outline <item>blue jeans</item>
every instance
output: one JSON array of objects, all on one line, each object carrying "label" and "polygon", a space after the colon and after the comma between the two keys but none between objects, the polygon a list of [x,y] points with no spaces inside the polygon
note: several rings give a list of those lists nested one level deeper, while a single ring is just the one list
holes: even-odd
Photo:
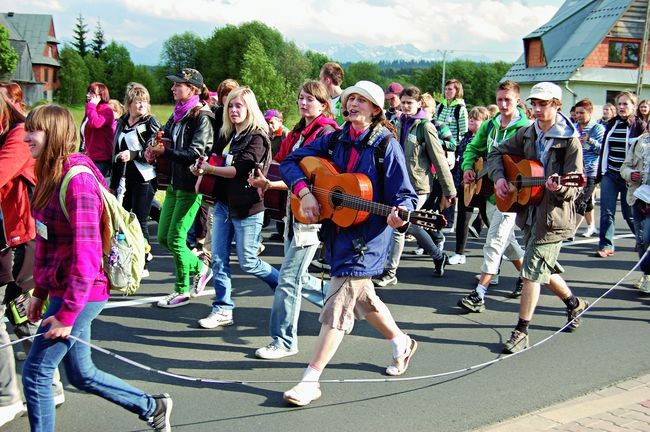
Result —
[{"label": "blue jeans", "polygon": [[628,204],[626,199],[627,191],[627,186],[625,180],[621,178],[619,174],[607,171],[602,177],[601,182],[600,209],[600,220],[599,249],[614,250],[613,238],[615,233],[615,218],[617,201],[620,194],[621,209],[622,215],[629,227],[632,233],[635,233],[634,223],[630,206]]},{"label": "blue jeans", "polygon": [[216,312],[235,309],[235,305],[231,297],[232,292],[230,262],[231,243],[234,237],[237,256],[242,270],[249,274],[257,277],[268,284],[273,289],[277,288],[279,271],[261,259],[257,255],[264,216],[263,212],[243,218],[230,218],[228,206],[218,201],[214,208],[214,215],[212,239],[212,266],[214,277],[215,297],[212,304],[212,310]]},{"label": "blue jeans", "polygon": [[[48,339],[36,337],[24,365],[22,379],[30,423],[32,432],[53,432],[55,428],[55,409],[52,390],[53,375],[60,362],[63,361],[69,382],[80,390],[97,395],[143,417],[151,416],[156,406],[154,399],[149,395],[114,376],[97,369],[91,360],[91,348],[72,339]],[[90,341],[92,321],[102,310],[106,302],[89,302],[78,316],[72,328],[71,335],[88,342]],[[61,308],[62,298],[52,297],[44,318],[54,315]],[[41,325],[37,333],[43,333],[50,327]]]},{"label": "blue jeans", "polygon": [[289,240],[285,238],[284,245],[284,260],[280,270],[278,284],[275,290],[270,319],[270,334],[273,339],[272,345],[288,350],[298,350],[297,333],[301,302],[301,297],[322,308],[329,284],[322,285],[320,280],[308,273],[308,268],[318,248],[319,244],[301,247],[295,245],[295,239]]}]

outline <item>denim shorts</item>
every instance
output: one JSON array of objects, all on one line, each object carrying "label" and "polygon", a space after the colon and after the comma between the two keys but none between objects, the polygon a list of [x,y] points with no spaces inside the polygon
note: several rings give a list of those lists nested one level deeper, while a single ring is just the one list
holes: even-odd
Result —
[{"label": "denim shorts", "polygon": [[367,277],[360,277],[344,276],[342,277],[332,277],[327,296],[319,319],[321,323],[346,332],[350,333],[354,325],[354,319],[364,319],[367,314],[371,312],[379,312],[387,309],[383,302],[377,296],[371,279]]},{"label": "denim shorts", "polygon": [[561,241],[552,243],[540,244],[536,244],[534,240],[534,236],[528,236],[528,240],[525,249],[521,274],[523,278],[542,284],[548,284],[552,274],[559,274],[564,272],[563,268],[557,261],[560,251],[562,245]]}]

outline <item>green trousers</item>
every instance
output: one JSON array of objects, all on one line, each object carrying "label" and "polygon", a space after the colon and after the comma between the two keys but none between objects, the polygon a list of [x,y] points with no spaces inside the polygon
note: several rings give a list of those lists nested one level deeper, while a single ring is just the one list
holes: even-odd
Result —
[{"label": "green trousers", "polygon": [[203,264],[200,259],[191,252],[186,242],[188,232],[192,225],[201,203],[201,195],[188,191],[176,190],[169,186],[166,192],[166,196],[162,207],[158,225],[157,238],[160,245],[172,253],[175,265],[176,278],[174,288],[176,292],[183,294],[188,292],[190,288],[190,276],[200,272]]}]

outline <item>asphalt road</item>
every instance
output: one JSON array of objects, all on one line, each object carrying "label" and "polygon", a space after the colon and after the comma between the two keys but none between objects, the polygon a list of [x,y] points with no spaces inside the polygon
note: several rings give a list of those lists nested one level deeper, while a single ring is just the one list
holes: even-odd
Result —
[{"label": "asphalt road", "polygon": [[[298,430],[321,431],[459,431],[471,430],[581,395],[618,381],[650,372],[649,299],[641,299],[630,284],[641,275],[637,271],[588,311],[578,332],[571,334],[561,333],[522,353],[480,368],[449,374],[504,357],[500,349],[517,321],[518,301],[507,297],[515,283],[514,267],[504,261],[500,285],[490,289],[486,313],[464,315],[455,303],[470,290],[482,259],[480,241],[470,242],[467,265],[448,267],[444,278],[434,278],[431,259],[409,254],[415,244],[408,244],[398,273],[399,285],[377,291],[388,305],[400,327],[419,342],[419,348],[405,377],[410,380],[386,382],[383,372],[391,357],[390,346],[365,322],[358,322],[325,372],[322,380],[378,380],[374,382],[322,383],[323,397],[306,408],[288,407],[281,394],[300,378],[310,356],[319,329],[317,308],[304,301],[300,322],[300,354],[273,362],[254,359],[254,349],[268,344],[267,325],[272,297],[269,289],[256,279],[243,275],[234,260],[235,326],[212,330],[199,329],[196,322],[210,311],[210,295],[202,296],[183,308],[163,310],[153,306],[154,298],[169,293],[173,282],[171,257],[156,246],[152,273],[136,296],[113,299],[93,325],[93,343],[156,370],[213,380],[286,382],[216,384],[176,379],[140,369],[96,351],[93,358],[100,367],[151,393],[169,392],[174,399],[173,424],[176,431],[277,431]],[[627,274],[636,261],[632,238],[618,239],[616,256],[605,259],[593,258],[597,239],[580,239],[565,246],[561,257],[566,279],[576,294],[593,302]],[[66,384],[66,403],[57,410],[57,431],[135,431],[150,430],[136,416],[97,397],[80,393]],[[566,320],[564,304],[545,289],[530,328],[531,344],[551,336]],[[279,268],[282,258],[282,244],[267,240],[263,257]],[[0,429],[9,432],[29,430],[26,416]],[[453,252],[453,235],[449,235],[446,250]]]}]

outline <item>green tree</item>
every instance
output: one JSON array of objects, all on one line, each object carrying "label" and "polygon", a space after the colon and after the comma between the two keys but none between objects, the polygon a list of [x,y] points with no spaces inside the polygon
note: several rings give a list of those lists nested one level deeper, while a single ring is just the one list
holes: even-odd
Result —
[{"label": "green tree", "polygon": [[11,45],[9,39],[9,33],[6,27],[0,24],[0,75],[7,74],[11,74],[15,68],[18,62],[19,58],[18,54]]},{"label": "green tree", "polygon": [[83,59],[78,53],[76,49],[66,45],[60,52],[60,61],[61,65],[60,74],[60,86],[58,94],[58,99],[60,103],[68,105],[74,105],[84,103],[87,87],[89,83],[89,79],[88,70]]},{"label": "green tree", "polygon": [[383,81],[379,65],[371,62],[364,61],[351,64],[346,68],[344,78],[343,88],[350,86],[361,80],[368,80],[376,83],[382,85]]},{"label": "green tree", "polygon": [[124,98],[125,89],[127,84],[132,81],[135,67],[131,59],[127,48],[122,45],[112,41],[104,50],[100,57],[106,64],[106,79],[105,83],[109,89],[112,98],[120,100]]},{"label": "green tree", "polygon": [[275,69],[266,53],[262,44],[257,38],[252,37],[244,53],[241,75],[241,80],[243,84],[251,87],[255,94],[261,109],[275,108],[285,111],[289,108],[290,91],[286,81]]},{"label": "green tree", "polygon": [[83,57],[88,53],[88,46],[86,38],[88,32],[88,28],[84,20],[83,15],[79,14],[76,21],[75,27],[73,31],[73,37],[74,41],[72,44],[77,51],[80,56]]},{"label": "green tree", "polygon": [[100,20],[98,19],[96,28],[92,42],[91,47],[92,52],[95,58],[99,58],[104,49],[106,44],[104,32]]},{"label": "green tree", "polygon": [[172,36],[163,43],[161,54],[161,65],[170,73],[174,73],[185,67],[195,68],[199,69],[199,56],[202,50],[204,43],[203,39],[191,32],[185,32],[181,34],[176,34]]},{"label": "green tree", "polygon": [[332,60],[321,53],[309,50],[304,53],[304,55],[310,65],[310,68],[308,73],[308,77],[314,79],[318,79],[320,74],[320,70],[323,65]]},{"label": "green tree", "polygon": [[[162,98],[160,85],[156,77],[153,72],[151,67],[144,65],[136,65],[133,72],[132,81],[137,82],[145,86],[149,92],[150,96],[151,102],[154,103],[160,102]],[[161,119],[159,120],[163,121],[166,119]]]},{"label": "green tree", "polygon": [[106,65],[104,61],[91,55],[86,55],[83,59],[86,65],[88,72],[89,82],[99,82],[106,83]]}]

